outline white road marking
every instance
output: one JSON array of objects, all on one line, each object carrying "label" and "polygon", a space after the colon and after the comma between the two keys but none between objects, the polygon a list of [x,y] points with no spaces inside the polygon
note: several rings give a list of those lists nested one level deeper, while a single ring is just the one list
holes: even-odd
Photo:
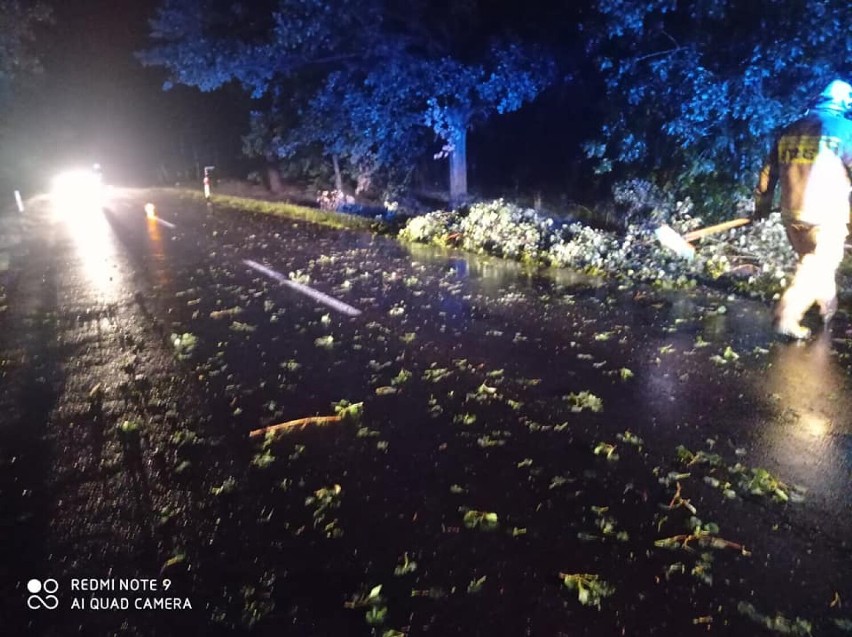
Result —
[{"label": "white road marking", "polygon": [[172,223],[164,220],[158,217],[153,217],[156,222],[167,227],[171,229],[175,229],[176,228],[175,224]]},{"label": "white road marking", "polygon": [[348,316],[357,316],[361,314],[361,311],[321,292],[303,284],[287,279],[284,275],[261,264],[249,259],[244,259],[243,262],[250,267],[289,287],[310,297],[317,301],[330,307]]}]

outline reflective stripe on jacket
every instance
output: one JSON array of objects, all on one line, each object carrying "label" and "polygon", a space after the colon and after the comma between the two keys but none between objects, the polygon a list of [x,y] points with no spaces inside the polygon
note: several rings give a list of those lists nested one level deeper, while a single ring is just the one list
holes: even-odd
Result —
[{"label": "reflective stripe on jacket", "polygon": [[850,215],[850,190],[852,186],[852,122],[835,110],[817,108],[784,129],[776,140],[761,171],[758,185],[755,191],[758,209],[763,206],[768,212],[777,182],[781,183],[781,216],[788,220],[812,224],[848,224]]}]

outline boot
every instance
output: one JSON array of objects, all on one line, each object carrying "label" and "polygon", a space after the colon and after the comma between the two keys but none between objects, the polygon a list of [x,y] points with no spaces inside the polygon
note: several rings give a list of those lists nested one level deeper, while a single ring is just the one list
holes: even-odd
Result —
[{"label": "boot", "polygon": [[800,323],[807,309],[815,302],[810,287],[802,284],[810,278],[801,274],[808,272],[804,267],[800,266],[796,276],[790,287],[785,291],[775,309],[774,316],[774,329],[777,334],[797,340],[803,340],[810,337],[811,331]]},{"label": "boot", "polygon": [[789,321],[787,322],[780,322],[776,323],[775,330],[777,334],[796,340],[803,340],[809,338],[811,334],[811,330],[808,328],[803,326],[799,323]]},{"label": "boot", "polygon": [[828,301],[819,303],[820,311],[824,326],[827,327],[837,311],[838,305],[838,300],[836,295]]}]

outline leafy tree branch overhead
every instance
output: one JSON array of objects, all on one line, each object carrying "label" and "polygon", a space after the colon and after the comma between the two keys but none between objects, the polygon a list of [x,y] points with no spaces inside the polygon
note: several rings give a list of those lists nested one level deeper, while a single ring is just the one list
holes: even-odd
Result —
[{"label": "leafy tree branch overhead", "polygon": [[408,3],[406,16],[393,3],[385,0],[359,0],[339,4],[314,0],[284,0],[256,3],[212,0],[164,1],[152,23],[151,37],[155,45],[138,56],[144,64],[165,67],[170,73],[169,83],[182,83],[209,92],[236,81],[256,99],[264,99],[272,114],[294,109],[287,97],[297,91],[301,100],[295,109],[300,117],[286,133],[260,144],[281,157],[297,148],[316,143],[328,156],[346,158],[357,172],[380,170],[403,175],[413,162],[430,152],[430,130],[450,159],[451,196],[457,201],[467,197],[466,135],[472,126],[490,116],[511,112],[537,96],[555,77],[550,59],[521,44],[477,29],[484,18],[487,3],[466,3],[466,11],[450,11],[444,16],[431,15],[428,1]]},{"label": "leafy tree branch overhead", "polygon": [[28,94],[42,71],[42,47],[38,37],[39,27],[51,23],[53,16],[50,5],[40,0],[0,0],[0,189],[13,181],[17,189],[21,187],[20,168],[25,159],[19,144],[20,135],[16,115],[27,110],[29,104],[23,96]]},{"label": "leafy tree branch overhead", "polygon": [[37,52],[35,48],[36,28],[38,24],[48,22],[51,18],[51,11],[49,5],[41,1],[25,0],[0,0],[0,51],[0,99],[13,80],[21,76],[38,70],[39,64]]},{"label": "leafy tree branch overhead", "polygon": [[600,0],[583,31],[610,100],[598,138],[587,145],[588,155],[597,160],[600,171],[614,169],[636,175],[654,171],[661,183],[673,185],[698,197],[715,189],[728,190],[737,184],[750,188],[774,129],[800,116],[815,95],[835,76],[848,76],[852,70],[852,5],[844,0],[781,2],[777,0],[705,0],[683,4],[670,0],[634,2],[627,0]]},{"label": "leafy tree branch overhead", "polygon": [[[750,189],[774,129],[802,114],[811,97],[832,78],[852,75],[852,5],[844,0],[699,0],[687,3],[670,0],[584,0],[569,7],[556,0],[536,0],[522,13],[514,3],[477,0],[458,2],[367,0],[163,0],[151,24],[151,47],[138,55],[145,64],[167,69],[170,84],[183,84],[211,92],[233,82],[258,101],[246,146],[273,163],[309,151],[331,159],[337,168],[366,183],[375,177],[403,184],[418,161],[436,156],[448,158],[450,193],[458,201],[467,195],[467,138],[474,127],[539,99],[548,87],[558,88],[562,101],[586,104],[577,126],[586,135],[585,158],[598,169],[599,179],[641,177],[701,203],[727,204],[736,188]],[[548,117],[561,117],[559,107],[547,112]]]}]

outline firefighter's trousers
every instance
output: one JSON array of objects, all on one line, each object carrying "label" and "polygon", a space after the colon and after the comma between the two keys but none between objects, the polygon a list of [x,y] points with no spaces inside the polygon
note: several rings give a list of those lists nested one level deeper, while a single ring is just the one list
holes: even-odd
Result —
[{"label": "firefighter's trousers", "polygon": [[829,225],[815,225],[790,221],[785,224],[787,236],[798,257],[798,265],[791,283],[782,296],[776,308],[776,319],[780,325],[798,325],[804,315],[815,302],[818,306],[821,316],[828,321],[835,311],[837,303],[836,272],[843,258],[845,241],[848,231],[846,224]]}]

